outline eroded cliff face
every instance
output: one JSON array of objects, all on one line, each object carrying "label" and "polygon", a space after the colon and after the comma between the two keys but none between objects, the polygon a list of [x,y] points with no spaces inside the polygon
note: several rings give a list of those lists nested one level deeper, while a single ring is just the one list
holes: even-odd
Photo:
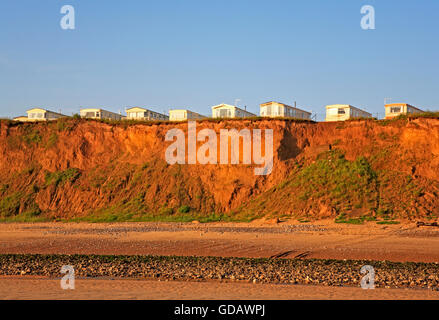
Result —
[{"label": "eroded cliff face", "polygon": [[[313,123],[278,120],[249,120],[205,121],[197,123],[197,130],[212,129],[219,135],[220,129],[273,129],[273,170],[269,176],[256,176],[253,169],[262,165],[202,164],[167,164],[165,157],[166,150],[172,142],[164,140],[169,129],[181,129],[187,138],[188,123],[138,124],[108,124],[100,122],[70,119],[47,123],[25,123],[19,124],[3,121],[0,126],[0,215],[4,218],[19,215],[58,217],[81,217],[89,215],[110,214],[126,218],[158,215],[169,216],[182,213],[206,215],[214,213],[250,217],[269,215],[281,215],[326,217],[348,213],[375,214],[383,212],[405,218],[438,216],[439,202],[439,120],[421,119],[386,122],[362,121],[339,123]],[[363,186],[370,195],[359,204],[349,197],[350,184],[343,184],[328,173],[339,170],[344,174],[358,175],[363,180],[363,170],[370,176]],[[348,196],[334,195],[331,191],[341,189]],[[353,163],[352,171],[345,171]]]}]

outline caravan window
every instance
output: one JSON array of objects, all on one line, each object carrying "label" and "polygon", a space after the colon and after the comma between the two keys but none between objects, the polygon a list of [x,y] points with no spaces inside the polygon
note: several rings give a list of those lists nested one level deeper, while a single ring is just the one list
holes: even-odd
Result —
[{"label": "caravan window", "polygon": [[229,117],[231,116],[231,114],[230,110],[226,109],[221,109],[217,111],[217,115],[218,114],[220,118]]},{"label": "caravan window", "polygon": [[266,107],[266,111],[267,109],[266,114],[269,116],[273,115],[272,114],[272,106],[270,105]]},{"label": "caravan window", "polygon": [[29,116],[29,118],[40,119],[46,118],[44,117],[46,116],[42,113],[30,113]]}]

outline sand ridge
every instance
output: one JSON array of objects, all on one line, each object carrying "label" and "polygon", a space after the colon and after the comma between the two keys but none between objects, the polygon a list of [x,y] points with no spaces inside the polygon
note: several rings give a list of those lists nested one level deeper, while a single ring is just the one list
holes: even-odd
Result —
[{"label": "sand ridge", "polygon": [[119,254],[199,256],[208,256],[264,258],[280,255],[284,258],[292,258],[355,259],[426,262],[439,262],[439,228],[423,227],[417,228],[415,223],[395,225],[378,225],[372,221],[361,225],[349,225],[337,224],[332,221],[326,220],[308,224],[291,223],[269,224],[261,222],[253,223],[214,223],[204,224],[182,223],[125,223],[103,224],[77,223],[40,223],[30,224],[14,223],[0,224],[0,253],[90,254]]}]

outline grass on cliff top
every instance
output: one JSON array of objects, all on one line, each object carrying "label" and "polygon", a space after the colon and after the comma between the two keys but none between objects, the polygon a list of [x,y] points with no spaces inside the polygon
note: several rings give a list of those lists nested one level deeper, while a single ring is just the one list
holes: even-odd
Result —
[{"label": "grass on cliff top", "polygon": [[[9,119],[0,119],[0,124],[5,124],[9,126],[17,126],[22,125],[31,126],[39,124],[44,124],[48,125],[55,123],[59,131],[71,130],[74,128],[69,124],[75,124],[88,121],[104,123],[111,125],[121,125],[125,127],[132,125],[146,125],[171,124],[180,124],[188,121],[153,120],[134,120],[130,119],[120,120],[98,119],[88,119],[80,118],[78,114],[73,117],[68,117],[50,121],[22,122]],[[226,121],[285,121],[301,123],[317,123],[316,121],[312,120],[290,117],[269,117],[253,116],[255,117],[235,118],[213,118],[209,117],[202,119],[194,120],[197,122],[211,122],[218,123]],[[424,118],[431,119],[439,119],[439,112],[433,111],[427,111],[427,112],[404,115],[400,115],[391,119],[383,119],[379,120],[375,118],[367,118],[361,117],[353,118],[343,122],[364,121],[375,121],[381,124],[386,124],[400,120]]]},{"label": "grass on cliff top", "polygon": [[[188,121],[155,120],[131,120],[133,119],[125,120],[91,119],[82,119],[78,121],[93,121],[113,125],[126,127],[132,125],[146,125],[150,126],[163,124],[163,125],[188,123]],[[315,123],[315,121],[311,120],[302,119],[289,117],[288,118],[280,117],[272,118],[268,117],[264,117],[254,116],[256,117],[235,118],[237,119],[229,118],[208,118],[193,120],[198,123],[207,122],[219,123],[227,121],[249,121],[253,122],[262,121],[274,121],[276,120],[293,122],[300,123]]]},{"label": "grass on cliff top", "polygon": [[[62,118],[48,122],[44,121],[24,122],[15,121],[8,119],[0,119],[0,123],[6,124],[9,126],[16,126],[23,125],[29,127],[40,124],[50,125],[55,124],[58,131],[72,130],[74,128],[69,124],[73,123],[90,122],[106,123],[104,124],[125,126],[136,125],[144,125],[177,124],[187,123],[187,121],[154,120],[135,120],[131,119],[123,120],[97,119],[91,119],[75,118]],[[266,117],[254,116],[256,117],[234,118],[208,118],[193,120],[198,123],[205,122],[211,122],[218,123],[226,121],[277,121],[285,121],[301,123],[316,123],[312,120],[290,117]]]},{"label": "grass on cliff top", "polygon": [[385,126],[389,124],[396,123],[403,121],[409,120],[424,119],[439,119],[439,112],[433,112],[430,111],[426,112],[410,114],[402,114],[398,116],[388,119],[382,119],[377,122],[380,125]]},{"label": "grass on cliff top", "polygon": [[433,111],[428,111],[426,112],[418,113],[405,115],[401,115],[398,117],[396,118],[403,119],[411,119],[424,118],[435,119],[439,119],[439,112]]}]

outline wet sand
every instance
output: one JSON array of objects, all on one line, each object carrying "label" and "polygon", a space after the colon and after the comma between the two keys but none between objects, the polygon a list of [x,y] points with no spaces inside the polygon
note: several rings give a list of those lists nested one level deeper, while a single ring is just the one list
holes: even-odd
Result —
[{"label": "wet sand", "polygon": [[397,289],[384,289],[364,290],[360,288],[292,285],[284,285],[208,282],[190,282],[134,280],[119,279],[111,280],[75,280],[75,290],[62,290],[60,284],[60,280],[49,279],[24,276],[26,277],[0,277],[0,299],[48,299],[52,300],[71,299],[99,300],[126,299],[166,300],[250,300],[339,300],[369,300],[373,299],[384,300],[411,300],[424,299],[439,300],[439,292],[427,290]]},{"label": "wet sand", "polygon": [[118,254],[201,256],[246,257],[254,258],[278,256],[285,258],[357,259],[422,262],[439,262],[439,228],[418,227],[414,224],[388,225],[378,225],[373,222],[362,225],[344,225],[336,224],[331,221],[323,221],[312,224],[279,224],[273,225],[249,223],[207,224],[131,223],[100,224],[76,223],[0,224],[0,253]]}]

